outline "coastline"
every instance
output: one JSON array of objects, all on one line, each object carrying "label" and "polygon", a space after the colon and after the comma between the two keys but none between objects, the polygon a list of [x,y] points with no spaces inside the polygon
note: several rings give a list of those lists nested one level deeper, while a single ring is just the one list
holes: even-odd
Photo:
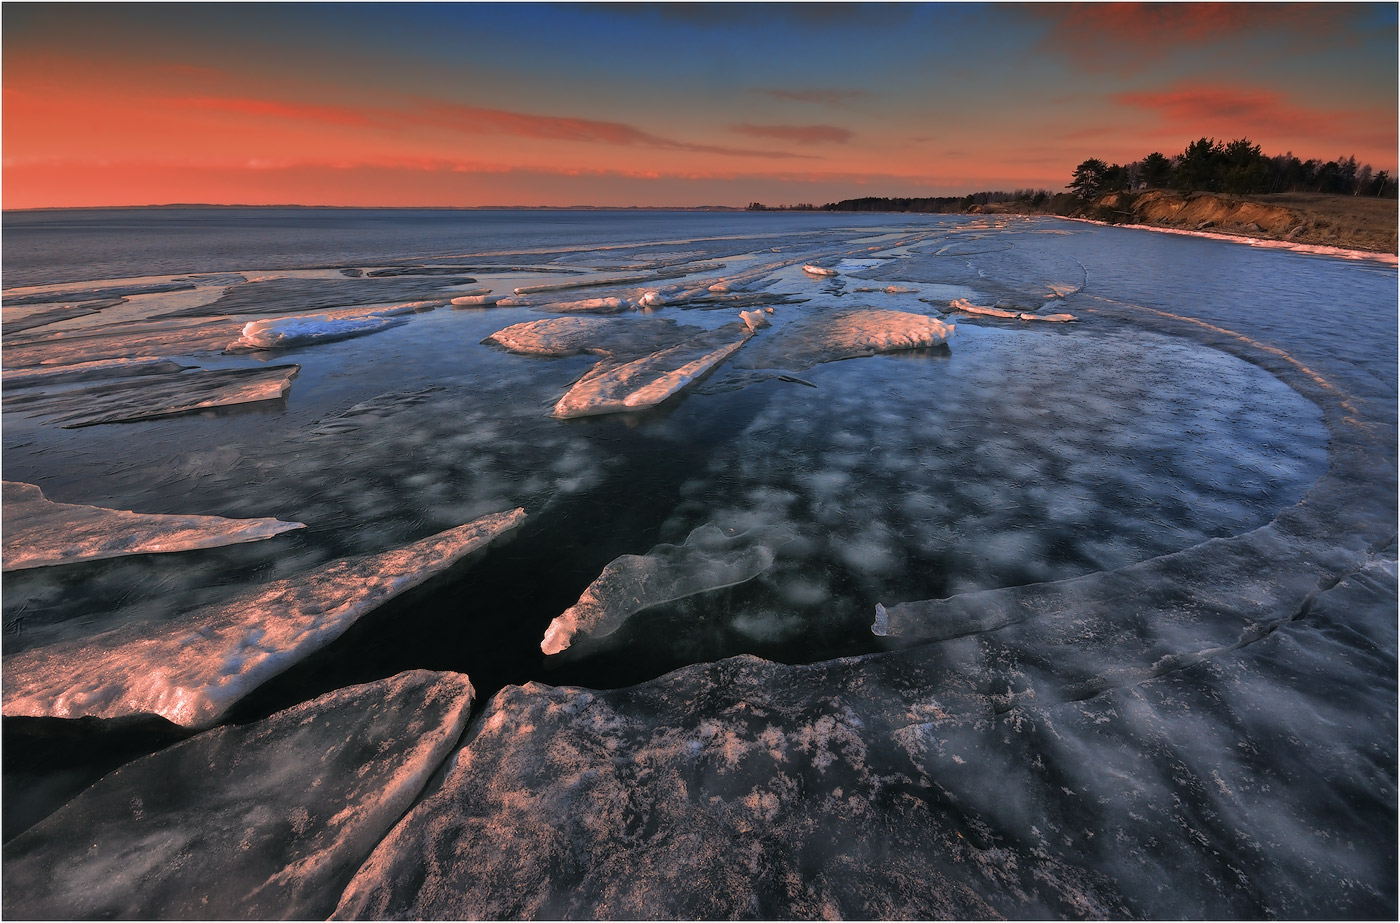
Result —
[{"label": "coastline", "polygon": [[[1331,256],[1346,259],[1375,261],[1392,266],[1400,266],[1400,256],[1393,252],[1339,247],[1329,245],[1300,243],[1281,239],[1220,231],[1198,230],[1171,227],[1162,225],[1122,223],[1083,217],[1065,216],[1054,216],[1067,220],[1108,227],[1114,227],[1220,240],[1269,249],[1278,249],[1307,254]],[[1046,217],[1040,214],[1005,213],[1025,217]]]}]

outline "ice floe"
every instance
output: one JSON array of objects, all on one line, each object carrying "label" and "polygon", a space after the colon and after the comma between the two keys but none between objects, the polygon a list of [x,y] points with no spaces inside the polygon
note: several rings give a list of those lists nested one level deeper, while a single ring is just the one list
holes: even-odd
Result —
[{"label": "ice floe", "polygon": [[30,649],[5,659],[3,666],[4,716],[105,717],[154,713],[182,726],[207,727],[248,692],[333,641],[362,616],[515,528],[526,516],[522,509],[494,514],[390,551],[336,561],[303,575],[273,582],[223,603],[210,606],[160,624],[138,624],[83,640]]},{"label": "ice floe", "polygon": [[738,330],[728,327],[702,334],[689,341],[628,362],[604,360],[583,376],[554,406],[554,415],[560,419],[641,410],[652,407],[694,384],[746,343],[753,334],[747,327],[736,324]]},{"label": "ice floe", "polygon": [[965,299],[957,299],[950,302],[948,307],[952,311],[971,314],[1009,319],[1017,319],[1021,317],[1021,311],[1003,309],[989,306],[978,306]]},{"label": "ice floe", "polygon": [[955,332],[955,326],[925,315],[889,310],[856,310],[804,317],[784,325],[774,336],[766,338],[749,351],[739,363],[744,368],[807,368],[819,363],[895,351],[927,348],[943,344]]},{"label": "ice floe", "polygon": [[833,277],[838,275],[838,271],[835,269],[823,267],[811,264],[803,264],[802,271],[811,275],[821,277]]},{"label": "ice floe", "polygon": [[273,519],[235,519],[216,516],[148,514],[47,500],[39,487],[26,483],[3,481],[3,514],[4,524],[3,569],[7,571],[138,554],[177,552],[266,539],[290,530],[304,528],[304,524]]},{"label": "ice floe", "polygon": [[333,910],[339,892],[374,846],[412,803],[458,741],[474,698],[471,683],[461,674],[413,671],[364,685],[340,689],[251,724],[220,727],[133,762],[109,774],[56,813],[4,846],[4,914],[10,919],[321,919]]},{"label": "ice floe", "polygon": [[164,293],[193,290],[197,286],[190,281],[171,281],[156,283],[140,283],[122,284],[85,289],[48,290],[19,294],[8,294],[3,296],[3,306],[7,307],[78,301],[103,301],[121,299],[135,295]]},{"label": "ice floe", "polygon": [[616,318],[581,316],[552,318],[516,324],[496,332],[483,341],[519,354],[558,357],[589,353],[608,356],[642,355],[680,344],[687,339],[704,334],[703,328],[677,325],[673,320],[652,317]]},{"label": "ice floe", "polygon": [[635,614],[655,605],[749,581],[771,567],[776,550],[793,537],[782,529],[753,529],[734,535],[710,523],[693,530],[682,545],[662,544],[643,555],[626,555],[611,562],[579,598],[578,602],[551,622],[540,645],[545,654],[558,654],[582,639],[594,640],[609,635]]}]

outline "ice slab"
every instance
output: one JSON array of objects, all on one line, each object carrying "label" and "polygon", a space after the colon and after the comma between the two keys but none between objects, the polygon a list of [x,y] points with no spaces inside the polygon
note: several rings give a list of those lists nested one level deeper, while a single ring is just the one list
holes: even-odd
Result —
[{"label": "ice slab", "polygon": [[590,353],[606,356],[642,355],[680,344],[690,338],[704,333],[702,328],[678,325],[672,320],[652,317],[620,318],[588,317],[560,317],[516,324],[499,331],[486,338],[483,342],[497,345],[511,352],[527,355],[559,357]]},{"label": "ice slab", "polygon": [[4,915],[11,919],[322,919],[333,909],[341,889],[371,850],[414,800],[459,739],[473,700],[472,686],[463,674],[414,671],[368,684],[340,689],[252,724],[217,728],[119,768],[4,848]]},{"label": "ice slab", "polygon": [[604,360],[583,376],[555,405],[554,415],[560,419],[641,410],[653,407],[697,382],[747,342],[753,334],[748,328],[735,324],[702,334],[685,343],[627,362]]},{"label": "ice slab", "polygon": [[646,284],[654,281],[677,278],[712,267],[695,267],[678,270],[669,270],[641,275],[618,276],[587,280],[573,280],[565,282],[516,287],[513,291],[517,295],[524,295],[548,293],[594,287]]},{"label": "ice slab", "polygon": [[603,297],[567,302],[555,302],[537,305],[538,310],[557,313],[618,314],[638,307],[638,303],[632,299],[617,297]]},{"label": "ice slab", "polygon": [[838,275],[838,271],[835,269],[817,266],[812,264],[803,264],[802,271],[811,275],[821,277],[832,277]]},{"label": "ice slab", "polygon": [[279,278],[254,280],[230,287],[220,298],[210,303],[170,312],[160,316],[168,318],[181,318],[247,314],[289,314],[323,309],[437,298],[451,298],[448,288],[473,283],[475,279],[467,277],[409,277],[336,279]]},{"label": "ice slab", "polygon": [[1077,320],[1076,316],[1068,313],[1040,314],[1023,312],[1019,314],[1019,318],[1024,321],[1037,321],[1061,323]]},{"label": "ice slab", "polygon": [[248,692],[333,641],[362,616],[515,528],[526,516],[522,509],[494,514],[387,552],[339,560],[294,578],[276,581],[224,603],[204,608],[163,624],[139,624],[79,641],[34,648],[5,659],[3,666],[4,716],[103,717],[153,713],[182,726],[207,727]]},{"label": "ice slab", "polygon": [[956,326],[924,315],[888,310],[857,310],[805,317],[785,325],[772,336],[759,342],[738,364],[746,368],[808,368],[819,363],[896,351],[932,347],[945,343]]},{"label": "ice slab", "polygon": [[263,540],[290,530],[305,528],[303,523],[281,521],[273,518],[235,519],[216,516],[147,514],[76,504],[59,503],[46,499],[39,487],[27,483],[3,481],[3,570],[7,571],[115,557],[124,555],[175,552]]},{"label": "ice slab", "polygon": [[75,428],[108,423],[135,422],[242,404],[279,400],[285,396],[300,367],[296,364],[247,369],[191,370],[89,382],[77,389],[43,390],[34,387],[5,392],[4,408],[47,418],[65,428]]},{"label": "ice slab", "polygon": [[734,585],[753,579],[773,565],[775,550],[792,539],[792,534],[780,529],[753,529],[735,534],[708,523],[692,531],[681,545],[661,544],[643,555],[625,555],[611,562],[579,598],[578,602],[550,623],[540,647],[545,654],[559,654],[577,640],[605,638],[638,612],[659,604]]},{"label": "ice slab", "polygon": [[913,287],[898,285],[889,285],[882,287],[862,286],[853,288],[852,291],[858,293],[870,293],[877,292],[889,294],[918,294],[921,290]]}]

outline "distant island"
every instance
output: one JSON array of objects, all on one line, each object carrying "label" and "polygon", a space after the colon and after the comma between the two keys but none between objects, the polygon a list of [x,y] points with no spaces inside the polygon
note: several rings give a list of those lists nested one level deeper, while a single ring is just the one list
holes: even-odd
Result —
[{"label": "distant island", "polygon": [[[1291,154],[1268,156],[1246,138],[1225,142],[1201,138],[1173,158],[1156,151],[1126,166],[1091,158],[1078,165],[1064,193],[1041,189],[979,192],[961,196],[894,198],[866,197],[825,204],[820,210],[863,212],[875,211],[980,214],[1039,214],[1091,219],[1118,224],[1139,224],[1392,253],[1397,253],[1397,179],[1351,157],[1329,161],[1301,160]],[[817,206],[804,204],[780,210],[815,210]],[[776,210],[755,201],[748,210]]]}]

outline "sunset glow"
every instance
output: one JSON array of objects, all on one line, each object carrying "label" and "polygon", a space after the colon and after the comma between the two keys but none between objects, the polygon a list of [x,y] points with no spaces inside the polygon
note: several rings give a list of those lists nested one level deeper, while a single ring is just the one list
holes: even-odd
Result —
[{"label": "sunset glow", "polygon": [[1024,187],[1064,188],[1076,164],[1089,157],[1126,162],[1156,150],[1171,156],[1197,137],[1250,138],[1267,153],[1326,159],[1349,156],[1394,174],[1397,163],[1395,6],[1215,4],[1151,5],[618,6],[536,5],[33,5],[4,9],[4,208],[185,203],[404,206],[556,205],[679,206],[814,202],[866,195],[936,195]]}]

